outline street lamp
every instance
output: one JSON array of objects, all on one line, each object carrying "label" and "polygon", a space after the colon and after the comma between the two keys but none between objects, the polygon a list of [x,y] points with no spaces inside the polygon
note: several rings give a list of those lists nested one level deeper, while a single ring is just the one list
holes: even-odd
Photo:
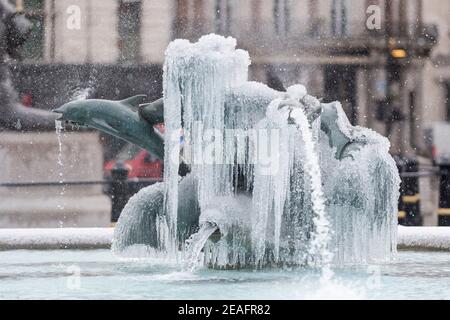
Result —
[{"label": "street lamp", "polygon": [[391,49],[390,53],[392,58],[399,59],[406,58],[408,55],[407,51],[404,49],[398,48],[396,49]]}]

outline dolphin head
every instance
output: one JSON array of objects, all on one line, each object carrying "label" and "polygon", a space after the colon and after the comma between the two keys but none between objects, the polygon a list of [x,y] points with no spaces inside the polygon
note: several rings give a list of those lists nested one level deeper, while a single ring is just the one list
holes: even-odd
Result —
[{"label": "dolphin head", "polygon": [[348,139],[352,139],[351,134],[352,126],[346,115],[341,103],[337,102],[331,102],[333,103],[322,104],[321,125],[321,130],[326,133],[331,139],[334,131],[338,131],[342,134]]},{"label": "dolphin head", "polygon": [[59,108],[52,110],[55,113],[61,114],[57,119],[57,120],[75,124],[84,126],[87,125],[88,121],[90,117],[90,109],[88,100],[83,100],[81,101],[73,101],[65,104]]},{"label": "dolphin head", "polygon": [[355,127],[353,127],[348,119],[342,106],[339,102],[334,102],[327,104],[322,104],[323,111],[321,117],[321,129],[328,137],[330,147],[337,148],[335,155],[336,159],[340,160],[346,156],[344,153],[345,150],[356,150],[356,144],[354,144],[354,131]]}]

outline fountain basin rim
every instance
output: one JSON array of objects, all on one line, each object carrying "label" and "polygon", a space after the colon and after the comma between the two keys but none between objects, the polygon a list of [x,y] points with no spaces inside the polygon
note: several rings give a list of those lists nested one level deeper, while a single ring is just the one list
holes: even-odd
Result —
[{"label": "fountain basin rim", "polygon": [[0,251],[17,250],[46,250],[69,249],[91,250],[92,249],[107,249],[111,247],[114,229],[112,228],[44,228],[40,229],[0,229]]},{"label": "fountain basin rim", "polygon": [[[46,250],[69,249],[91,250],[92,249],[110,249],[113,237],[114,228],[44,228],[42,229],[0,229],[0,251],[17,250]],[[398,231],[398,250],[433,251],[450,251],[450,227],[407,227],[399,226]]]}]

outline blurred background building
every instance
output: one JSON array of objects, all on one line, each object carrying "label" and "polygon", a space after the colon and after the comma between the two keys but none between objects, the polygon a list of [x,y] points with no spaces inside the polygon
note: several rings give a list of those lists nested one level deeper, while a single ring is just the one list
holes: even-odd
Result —
[{"label": "blurred background building", "polygon": [[[34,64],[83,65],[87,64],[132,66],[139,65],[163,65],[165,47],[175,38],[197,39],[204,34],[212,32],[237,37],[239,47],[249,51],[252,58],[251,78],[278,88],[296,83],[304,83],[312,94],[323,97],[325,101],[341,100],[352,123],[371,127],[383,134],[390,136],[394,154],[417,153],[427,155],[430,151],[426,140],[427,132],[434,122],[450,120],[450,0],[187,0],[102,0],[16,0],[18,10],[23,10],[35,24],[33,35],[23,49],[24,62]],[[161,95],[158,75],[138,86],[154,96]]]},{"label": "blurred background building", "polygon": [[[21,61],[14,64],[13,73],[24,103],[34,107],[51,109],[71,99],[74,95],[85,94],[97,98],[120,99],[136,93],[147,93],[152,100],[162,96],[162,67],[165,47],[175,38],[197,39],[202,35],[212,32],[237,38],[239,47],[249,51],[252,61],[250,79],[264,82],[280,90],[298,82],[304,84],[310,93],[327,101],[340,100],[352,123],[367,126],[390,138],[394,155],[419,156],[421,164],[432,164],[434,126],[450,121],[450,0],[164,0],[10,0],[35,23],[32,35],[23,48]],[[422,204],[424,212],[436,212],[437,201],[431,194]],[[432,178],[420,180],[423,191],[436,189],[436,184]],[[109,159],[123,145],[105,137],[106,144],[118,146],[105,154]]]}]

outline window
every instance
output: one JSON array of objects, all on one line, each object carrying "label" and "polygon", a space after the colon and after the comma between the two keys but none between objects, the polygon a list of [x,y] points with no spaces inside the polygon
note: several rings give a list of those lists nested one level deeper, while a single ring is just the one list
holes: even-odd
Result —
[{"label": "window", "polygon": [[226,0],[216,0],[215,17],[215,32],[223,35],[227,35],[230,34],[231,16],[231,10],[230,1]]},{"label": "window", "polygon": [[18,12],[23,12],[27,18],[32,24],[32,29],[30,34],[25,42],[22,46],[20,52],[23,59],[30,60],[38,60],[43,58],[44,48],[44,4],[44,0],[16,0],[15,3]]},{"label": "window", "polygon": [[348,33],[347,19],[348,21],[347,12],[347,5],[346,0],[332,0],[331,13],[331,36],[346,36]]},{"label": "window", "polygon": [[280,35],[284,35],[288,33],[290,28],[290,6],[289,4],[290,0],[275,0],[274,5],[273,11],[275,26],[275,30],[276,34]]},{"label": "window", "polygon": [[186,0],[177,0],[176,5],[176,16],[174,20],[174,37],[177,38],[186,38],[187,36],[187,32],[189,25],[189,2]]},{"label": "window", "polygon": [[450,121],[450,82],[446,84],[446,101],[447,117],[447,121]]},{"label": "window", "polygon": [[142,5],[140,0],[120,0],[119,9],[119,22],[118,24],[119,38],[120,62],[133,62],[135,63],[140,61],[140,54],[141,40],[140,36],[141,24],[141,7]]},{"label": "window", "polygon": [[315,38],[319,37],[320,35],[320,22],[318,16],[318,4],[316,0],[309,0],[308,3],[308,7],[309,23],[308,21],[309,27],[309,36]]},{"label": "window", "polygon": [[176,10],[173,28],[175,38],[183,38],[192,40],[197,38],[205,33],[204,6],[204,0],[176,0]]}]

